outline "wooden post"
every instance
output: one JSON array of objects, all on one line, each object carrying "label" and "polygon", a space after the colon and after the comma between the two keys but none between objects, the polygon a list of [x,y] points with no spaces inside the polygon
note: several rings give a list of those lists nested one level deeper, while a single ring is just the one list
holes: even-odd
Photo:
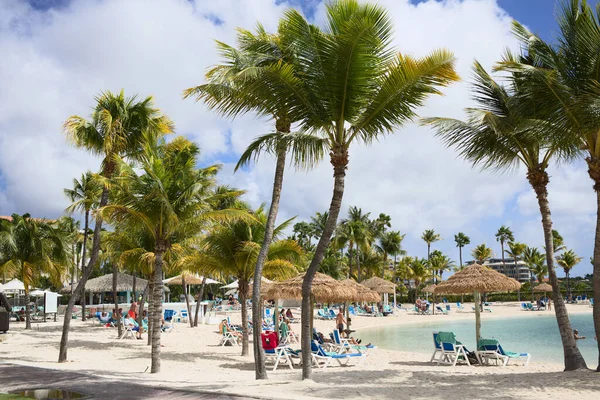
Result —
[{"label": "wooden post", "polygon": [[479,292],[475,291],[474,294],[475,309],[476,323],[476,349],[478,349],[478,345],[480,340],[480,330],[481,326],[480,315],[480,297]]}]

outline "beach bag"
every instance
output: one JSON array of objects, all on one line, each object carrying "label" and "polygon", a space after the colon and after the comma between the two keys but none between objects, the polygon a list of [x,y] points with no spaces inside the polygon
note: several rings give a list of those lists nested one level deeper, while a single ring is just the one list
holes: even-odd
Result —
[{"label": "beach bag", "polygon": [[471,351],[469,352],[467,352],[467,357],[469,361],[470,364],[473,365],[479,364],[479,361],[475,353],[476,352]]}]

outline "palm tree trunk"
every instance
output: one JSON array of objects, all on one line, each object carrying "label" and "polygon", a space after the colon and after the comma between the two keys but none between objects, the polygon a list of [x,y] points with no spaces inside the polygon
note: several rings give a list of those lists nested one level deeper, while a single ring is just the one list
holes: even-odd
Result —
[{"label": "palm tree trunk", "polygon": [[[154,299],[155,301],[154,294],[154,277],[151,273],[151,275],[148,279],[148,304],[149,302],[148,309],[148,332],[147,345],[150,346],[152,345],[153,332],[154,326]],[[160,330],[160,325],[159,328]]]},{"label": "palm tree trunk", "polygon": [[359,260],[360,254],[360,253],[357,247],[356,255],[357,273],[357,282],[361,282],[361,273],[360,258]]},{"label": "palm tree trunk", "polygon": [[26,285],[25,296],[25,317],[26,325],[25,329],[31,329],[31,317],[29,304],[30,302],[30,298],[29,289]]},{"label": "palm tree trunk", "polygon": [[[248,329],[247,306],[247,301],[248,289],[249,285],[248,280],[244,277],[238,278],[239,284],[238,291],[239,289],[239,297],[241,305],[242,343],[242,356],[247,356],[249,352],[249,334]],[[261,342],[259,333],[259,335],[253,339],[256,341]]]},{"label": "palm tree trunk", "polygon": [[509,276],[508,272],[506,269],[506,267],[504,255],[504,243],[505,242],[501,241],[501,250],[502,254],[501,254],[503,269],[503,273],[507,276]]},{"label": "palm tree trunk", "polygon": [[[93,235],[92,250],[91,256],[86,268],[82,272],[82,276],[73,295],[70,300],[65,311],[61,340],[59,350],[59,357],[58,362],[66,362],[67,356],[68,337],[74,304],[79,298],[80,293],[84,288],[93,266],[95,265],[98,259],[100,248],[100,236],[103,221],[101,215],[96,216],[96,222]],[[104,187],[101,197],[99,208],[104,207],[108,202],[108,188]]]},{"label": "palm tree trunk", "polygon": [[382,279],[385,279],[385,270],[387,262],[387,257],[388,259],[387,253],[384,252],[384,260],[382,268]]},{"label": "palm tree trunk", "polygon": [[[117,287],[118,281],[118,272],[117,265],[113,263],[113,270],[112,285],[113,297],[115,308],[118,312],[119,307]],[[122,315],[118,315],[117,321],[118,333],[118,337],[120,338],[122,334],[122,325],[121,323]]]},{"label": "palm tree trunk", "polygon": [[351,242],[348,247],[348,254],[347,252],[348,258],[348,279],[350,279],[352,275],[352,254],[353,246]]},{"label": "palm tree trunk", "polygon": [[202,304],[200,304],[202,300],[205,288],[206,280],[206,276],[204,276],[203,279],[201,286],[200,291],[198,295],[196,303],[196,307],[193,326],[197,328],[198,322],[199,309],[201,305]]},{"label": "palm tree trunk", "polygon": [[[599,304],[600,296],[600,184],[596,183],[594,187],[597,197],[597,223],[596,228],[594,249],[593,258],[593,292],[594,296],[593,315],[596,337],[600,338],[600,302]],[[598,365],[596,371],[600,372],[600,353],[599,354]],[[597,344],[600,352],[600,340],[598,340]]]},{"label": "palm tree trunk", "polygon": [[463,266],[462,257],[462,246],[459,246],[459,256],[460,264],[460,268],[461,270]]},{"label": "palm tree trunk", "polygon": [[132,271],[133,277],[132,291],[133,293],[133,301],[136,302],[137,302],[136,285],[136,271],[134,270]]},{"label": "palm tree trunk", "polygon": [[182,272],[182,282],[183,290],[185,297],[187,310],[188,316],[188,320],[191,328],[192,326],[193,328],[193,322],[191,316],[191,309],[188,295],[187,291],[187,287],[184,275]]},{"label": "palm tree trunk", "polygon": [[[85,214],[84,229],[84,233],[82,249],[81,269],[83,273],[85,263],[85,259],[87,248],[87,242],[89,219],[90,210],[86,208]],[[85,282],[84,282],[81,293],[82,299],[82,321],[85,321]]]},{"label": "palm tree trunk", "polygon": [[567,287],[567,298],[569,299],[573,298],[571,297],[570,282],[569,276],[569,272],[567,269],[566,273]]},{"label": "palm tree trunk", "polygon": [[311,325],[312,313],[306,311],[311,310],[311,292],[312,282],[317,271],[322,261],[336,226],[343,199],[345,178],[348,161],[348,148],[341,146],[337,146],[332,149],[331,156],[331,161],[334,171],[334,185],[332,199],[330,204],[328,216],[323,234],[318,242],[313,258],[306,272],[302,286],[302,301],[301,326],[301,338],[302,358],[304,361],[302,367],[302,379],[311,379],[312,371],[311,340],[312,336]]},{"label": "palm tree trunk", "polygon": [[162,294],[163,284],[162,280],[163,276],[163,260],[162,258],[165,250],[165,245],[158,241],[155,251],[154,281],[153,294],[154,303],[152,320],[153,320],[151,351],[151,373],[156,373],[160,372],[160,348],[161,328],[160,330],[162,311]]},{"label": "palm tree trunk", "polygon": [[[282,143],[278,149],[275,174],[273,184],[272,199],[267,219],[264,237],[254,270],[252,302],[252,310],[253,332],[254,337],[253,346],[255,365],[255,379],[268,379],[265,364],[265,359],[260,338],[262,331],[262,305],[260,296],[262,272],[268,254],[268,250],[273,238],[273,234],[281,195],[285,167],[286,155],[286,145]],[[286,126],[277,126],[277,130],[283,132],[290,132],[290,124]]]},{"label": "palm tree trunk", "polygon": [[[149,286],[148,284],[144,289],[142,294],[142,298],[139,305],[139,312],[137,320],[139,326],[142,327],[143,325],[143,319],[144,305],[148,296]],[[148,328],[150,324],[150,321],[148,318]]]},{"label": "palm tree trunk", "polygon": [[555,301],[555,312],[563,346],[565,371],[581,369],[586,369],[587,365],[580,352],[574,339],[573,332],[566,307],[562,298],[554,266],[554,252],[552,232],[552,225],[551,214],[547,194],[547,187],[549,180],[546,170],[528,170],[527,177],[536,194],[542,218],[542,223],[543,227],[549,279],[553,289],[553,294]]},{"label": "palm tree trunk", "polygon": [[85,287],[82,288],[81,297],[82,315],[82,321],[85,322],[86,318],[86,304]]}]

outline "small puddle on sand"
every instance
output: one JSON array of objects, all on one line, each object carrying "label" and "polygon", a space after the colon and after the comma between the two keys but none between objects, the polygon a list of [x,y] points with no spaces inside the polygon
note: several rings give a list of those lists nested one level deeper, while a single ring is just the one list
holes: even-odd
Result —
[{"label": "small puddle on sand", "polygon": [[56,389],[32,389],[30,390],[21,390],[12,392],[12,394],[17,394],[21,396],[29,398],[42,400],[43,399],[84,399],[89,397],[81,393],[68,390]]}]

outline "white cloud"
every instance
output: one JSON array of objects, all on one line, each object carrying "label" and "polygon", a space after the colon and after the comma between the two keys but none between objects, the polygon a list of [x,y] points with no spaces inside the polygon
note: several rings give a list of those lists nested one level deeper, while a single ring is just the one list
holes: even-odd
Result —
[{"label": "white cloud", "polygon": [[[20,0],[0,1],[0,88],[0,172],[6,187],[0,187],[0,215],[19,211],[56,217],[68,205],[61,190],[88,168],[97,169],[99,160],[69,146],[61,135],[61,124],[70,114],[89,115],[94,104],[93,97],[101,91],[125,89],[127,94],[153,95],[157,105],[175,121],[178,133],[187,135],[202,147],[203,161],[224,159],[223,181],[247,190],[247,199],[255,205],[270,201],[274,161],[267,155],[260,162],[233,175],[232,157],[240,154],[253,137],[271,131],[269,122],[249,115],[226,121],[194,101],[181,99],[181,90],[202,83],[207,68],[219,61],[213,38],[233,44],[236,26],[252,29],[258,20],[272,31],[287,5],[268,0],[223,0],[215,2],[178,0],[74,1],[67,7],[45,12],[33,10]],[[382,212],[392,215],[394,227],[408,233],[405,245],[412,254],[425,255],[425,247],[419,236],[424,229],[435,228],[445,239],[438,247],[457,258],[452,235],[460,230],[470,234],[473,245],[484,242],[495,246],[494,230],[508,222],[518,234],[538,244],[540,231],[535,202],[521,172],[500,175],[474,170],[439,142],[428,129],[410,123],[396,133],[369,147],[354,146],[351,151],[344,206],[356,205],[376,215]],[[463,109],[471,103],[468,86],[471,65],[475,58],[489,69],[506,47],[517,48],[510,32],[511,18],[492,0],[430,1],[413,5],[407,0],[381,0],[395,22],[396,44],[402,52],[420,57],[438,46],[452,50],[457,58],[457,69],[463,80],[444,91],[446,96],[430,99],[419,115],[463,117]],[[577,250],[586,255],[591,252],[589,216],[594,213],[593,195],[583,166],[577,165],[554,171],[550,190],[556,224],[569,242],[583,243]],[[332,189],[332,171],[326,159],[311,172],[294,172],[288,167],[281,207],[281,219],[296,215],[303,219],[328,208]],[[323,21],[323,4],[315,6],[315,21]]]}]

